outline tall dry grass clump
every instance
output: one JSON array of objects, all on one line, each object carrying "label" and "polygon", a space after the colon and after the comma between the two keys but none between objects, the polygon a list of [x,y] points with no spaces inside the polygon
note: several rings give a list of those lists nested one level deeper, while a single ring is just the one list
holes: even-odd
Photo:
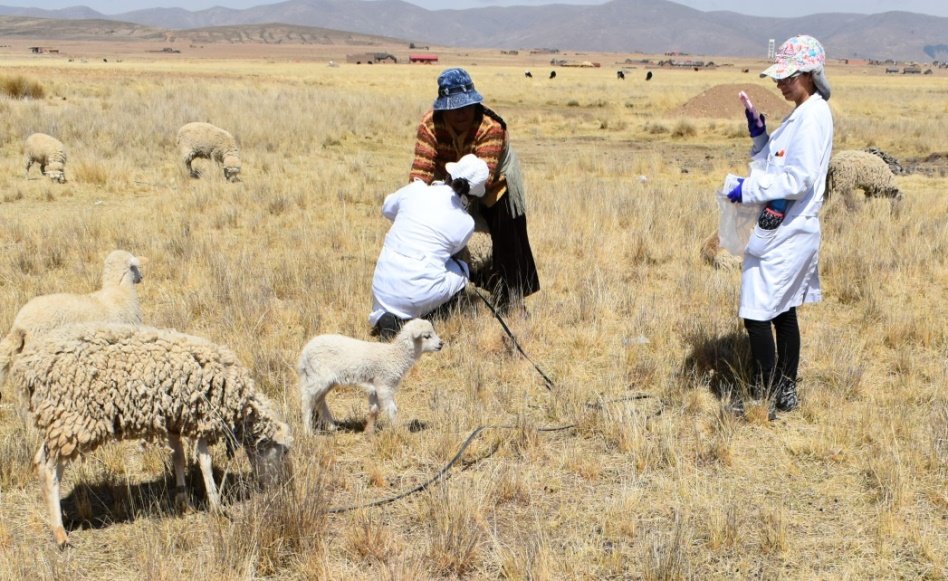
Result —
[{"label": "tall dry grass clump", "polygon": [[[943,300],[948,271],[948,184],[935,152],[948,151],[948,117],[928,115],[948,81],[937,75],[879,83],[879,77],[832,70],[838,150],[876,145],[917,170],[896,178],[907,197],[895,214],[886,201],[824,207],[821,264],[824,302],[802,308],[801,408],[776,420],[738,418],[726,409],[727,397],[747,391],[749,350],[738,313],[740,270],[712,270],[699,259],[701,242],[718,224],[714,192],[726,172],[747,172],[745,119],[681,119],[677,107],[714,84],[756,82],[730,66],[701,72],[665,71],[650,83],[618,82],[606,70],[578,70],[537,92],[518,64],[486,65],[487,52],[444,53],[445,66],[467,66],[485,100],[507,120],[528,187],[528,225],[543,287],[508,324],[525,352],[553,381],[548,387],[476,296],[435,325],[448,347],[411,370],[398,393],[400,425],[364,434],[365,396],[359,389],[336,389],[331,404],[343,429],[301,438],[294,363],[303,344],[316,333],[340,333],[369,340],[372,271],[389,224],[379,213],[383,197],[406,183],[417,122],[433,100],[438,68],[395,65],[330,67],[280,60],[128,59],[123,63],[14,62],[10,72],[63,92],[66,99],[7,99],[0,102],[0,332],[6,332],[20,306],[39,293],[88,292],[98,286],[102,256],[115,247],[150,257],[139,292],[145,323],[193,333],[230,346],[294,429],[294,478],[285,489],[266,494],[249,485],[249,465],[220,446],[212,450],[228,516],[208,515],[194,467],[187,486],[197,510],[183,515],[172,510],[173,483],[164,447],[105,446],[64,475],[63,504],[74,548],[61,554],[48,536],[31,461],[39,442],[27,436],[8,388],[0,401],[0,573],[11,578],[475,578],[482,579],[944,577],[948,542],[943,534],[948,484],[948,402],[943,379],[948,372],[948,301]],[[242,183],[230,184],[214,169],[196,181],[185,175],[173,143],[177,127],[198,119],[226,128],[241,143]],[[70,183],[23,179],[22,137],[38,129],[73,143]],[[428,480],[445,467],[473,431],[483,427],[456,463],[424,491],[383,502]]]},{"label": "tall dry grass clump", "polygon": [[46,95],[46,90],[40,82],[20,75],[6,76],[0,77],[0,92],[8,97],[15,99],[44,99]]}]

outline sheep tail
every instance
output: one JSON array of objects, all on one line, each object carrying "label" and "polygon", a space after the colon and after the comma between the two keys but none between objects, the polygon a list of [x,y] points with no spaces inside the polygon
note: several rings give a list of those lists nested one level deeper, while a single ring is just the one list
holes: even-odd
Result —
[{"label": "sheep tail", "polygon": [[4,384],[6,376],[12,364],[13,360],[23,349],[25,341],[25,330],[14,327],[0,342],[0,388]]}]

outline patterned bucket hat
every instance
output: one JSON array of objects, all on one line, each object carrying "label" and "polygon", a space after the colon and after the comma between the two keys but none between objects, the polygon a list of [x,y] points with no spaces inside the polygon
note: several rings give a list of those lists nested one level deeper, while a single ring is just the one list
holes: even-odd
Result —
[{"label": "patterned bucket hat", "polygon": [[462,68],[451,68],[442,72],[438,79],[438,96],[433,105],[433,109],[437,111],[452,110],[483,102],[483,98],[476,90],[469,74]]},{"label": "patterned bucket hat", "polygon": [[779,48],[776,53],[773,65],[760,73],[761,77],[767,76],[779,80],[789,77],[799,72],[810,72],[822,70],[825,60],[825,52],[823,46],[813,37],[806,35],[797,35],[786,40]]}]

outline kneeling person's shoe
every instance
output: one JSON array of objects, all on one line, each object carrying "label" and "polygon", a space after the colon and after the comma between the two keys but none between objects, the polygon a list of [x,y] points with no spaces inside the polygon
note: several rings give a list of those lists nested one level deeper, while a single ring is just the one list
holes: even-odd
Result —
[{"label": "kneeling person's shoe", "polygon": [[380,318],[376,324],[374,330],[377,334],[380,340],[387,341],[392,340],[398,333],[402,326],[403,321],[391,313],[385,312]]}]

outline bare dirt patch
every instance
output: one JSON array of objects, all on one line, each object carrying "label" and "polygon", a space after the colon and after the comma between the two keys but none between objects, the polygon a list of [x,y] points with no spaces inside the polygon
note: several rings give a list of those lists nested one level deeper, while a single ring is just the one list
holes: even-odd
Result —
[{"label": "bare dirt patch", "polygon": [[791,111],[792,107],[782,96],[776,94],[762,86],[737,83],[739,84],[723,84],[712,87],[689,100],[673,113],[686,117],[717,118],[727,118],[732,119],[742,114],[743,107],[737,96],[740,91],[745,91],[759,111],[772,119],[781,119]]}]

